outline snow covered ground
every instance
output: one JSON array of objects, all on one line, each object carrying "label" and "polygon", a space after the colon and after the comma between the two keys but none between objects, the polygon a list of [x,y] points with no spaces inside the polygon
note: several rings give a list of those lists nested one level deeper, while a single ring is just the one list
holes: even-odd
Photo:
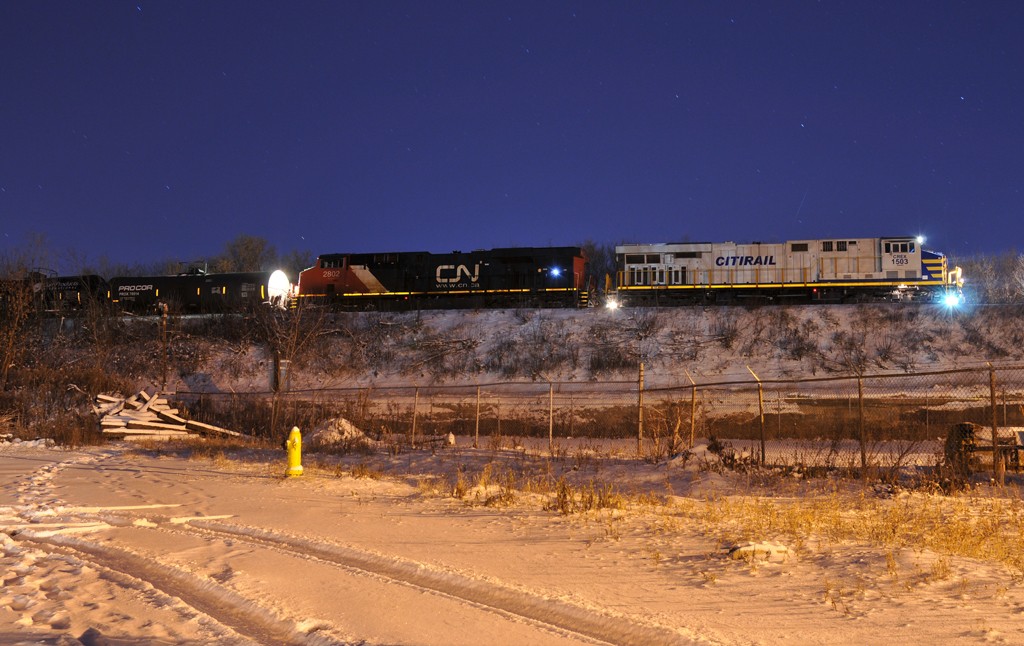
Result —
[{"label": "snow covered ground", "polygon": [[[33,443],[0,443],[0,644],[110,643],[123,644],[341,644],[566,644],[570,643],[689,644],[1023,643],[1024,639],[1024,572],[1004,555],[969,556],[955,543],[916,538],[911,528],[936,510],[1014,532],[1020,528],[1021,500],[986,484],[969,495],[952,497],[782,476],[722,472],[704,452],[658,465],[620,458],[616,449],[590,444],[560,450],[553,458],[528,446],[470,448],[462,437],[455,448],[393,453],[369,450],[341,456],[307,453],[303,477],[284,479],[285,458],[282,451],[202,458],[185,449],[137,451],[121,446],[70,451]],[[567,509],[566,498],[582,505],[588,488],[608,504],[588,511]]]},{"label": "snow covered ground", "polygon": [[[363,451],[306,453],[304,476],[285,480],[283,451],[218,452],[202,446],[137,448],[118,444],[74,451],[0,437],[0,644],[561,644],[565,643],[698,644],[1024,643],[1024,512],[1017,473],[1006,490],[986,483],[954,496],[849,480],[813,479],[788,471],[726,470],[700,439],[694,452],[655,462],[636,459],[635,440],[519,438],[457,437],[455,445],[416,450],[367,442]],[[293,389],[473,384],[496,381],[601,383],[635,379],[638,359],[645,359],[648,388],[750,377],[748,366],[763,379],[845,374],[901,373],[1024,362],[1024,322],[1011,311],[950,314],[931,307],[683,308],[669,311],[491,312],[345,315],[327,323],[317,343],[294,357],[289,374]],[[172,371],[168,391],[243,392],[266,389],[270,362],[262,348],[213,340],[194,345],[185,331],[175,336],[174,357],[189,359]],[[809,465],[826,450],[810,441],[769,447]],[[938,444],[919,443],[902,464],[934,464]],[[827,459],[856,462],[858,447],[832,444]],[[759,447],[736,442],[741,458]],[[138,379],[155,379],[149,366]]]}]

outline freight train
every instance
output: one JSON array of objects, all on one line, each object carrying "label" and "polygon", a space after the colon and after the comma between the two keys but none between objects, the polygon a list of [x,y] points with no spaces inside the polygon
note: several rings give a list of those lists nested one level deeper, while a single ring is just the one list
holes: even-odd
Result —
[{"label": "freight train", "polygon": [[579,247],[523,247],[445,253],[409,252],[323,254],[291,284],[283,272],[209,273],[195,270],[174,276],[116,277],[108,281],[96,276],[36,277],[33,287],[44,310],[80,309],[87,302],[107,302],[122,310],[140,313],[168,310],[176,312],[232,312],[263,303],[280,305],[305,303],[342,310],[369,310],[535,307],[589,307],[601,299],[609,306],[657,306],[767,302],[778,303],[838,303],[876,301],[942,302],[954,306],[962,300],[963,277],[959,267],[950,267],[944,254],[923,249],[921,239],[905,236],[801,240],[774,243],[705,243],[625,244],[615,247],[616,269],[599,293],[584,250]]},{"label": "freight train", "polygon": [[616,247],[617,276],[614,297],[609,303],[624,305],[665,305],[703,303],[729,303],[758,301],[839,303],[873,301],[927,301],[957,305],[962,297],[963,276],[959,267],[950,268],[943,254],[923,249],[921,237],[891,237],[800,240],[777,243],[707,243],[629,244]]}]

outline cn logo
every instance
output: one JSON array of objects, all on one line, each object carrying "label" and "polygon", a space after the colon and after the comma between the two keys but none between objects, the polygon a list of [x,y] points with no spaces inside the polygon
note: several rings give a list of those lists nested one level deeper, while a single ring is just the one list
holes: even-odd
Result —
[{"label": "cn logo", "polygon": [[443,284],[452,284],[459,283],[463,277],[474,283],[479,279],[479,263],[476,263],[472,273],[466,265],[441,265],[437,267],[436,274],[436,282]]}]

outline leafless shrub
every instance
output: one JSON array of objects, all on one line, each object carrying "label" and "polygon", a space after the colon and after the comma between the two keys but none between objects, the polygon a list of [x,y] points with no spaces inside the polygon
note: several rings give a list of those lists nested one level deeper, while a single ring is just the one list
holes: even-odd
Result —
[{"label": "leafless shrub", "polygon": [[638,357],[634,345],[625,339],[622,329],[608,323],[594,324],[590,329],[589,340],[589,355],[587,361],[587,367],[590,374],[595,377],[611,373],[635,370],[638,363]]},{"label": "leafless shrub", "polygon": [[781,323],[780,334],[776,342],[777,346],[787,359],[800,360],[817,356],[820,352],[818,345],[818,340],[820,331],[817,323],[810,319],[799,322],[793,319],[789,319]]},{"label": "leafless shrub", "polygon": [[737,315],[729,308],[716,308],[710,312],[711,314],[711,321],[710,332],[722,348],[727,350],[733,348],[740,336],[740,325]]}]

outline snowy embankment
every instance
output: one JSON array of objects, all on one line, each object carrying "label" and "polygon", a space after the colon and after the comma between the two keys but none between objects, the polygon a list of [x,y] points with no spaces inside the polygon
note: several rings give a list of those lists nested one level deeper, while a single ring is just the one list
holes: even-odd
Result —
[{"label": "snowy embankment", "polygon": [[[643,360],[648,388],[725,380],[751,380],[750,369],[763,379],[789,379],[833,375],[905,373],[1024,362],[1024,322],[1015,307],[990,307],[954,312],[935,305],[878,304],[849,306],[727,307],[636,309],[448,311],[338,314],[317,319],[303,318],[302,344],[292,344],[288,377],[294,389],[363,386],[469,384],[509,381],[601,382],[637,379],[637,365]],[[176,376],[175,389],[238,392],[267,389],[271,363],[261,347],[212,344],[201,352],[203,363]]]}]

